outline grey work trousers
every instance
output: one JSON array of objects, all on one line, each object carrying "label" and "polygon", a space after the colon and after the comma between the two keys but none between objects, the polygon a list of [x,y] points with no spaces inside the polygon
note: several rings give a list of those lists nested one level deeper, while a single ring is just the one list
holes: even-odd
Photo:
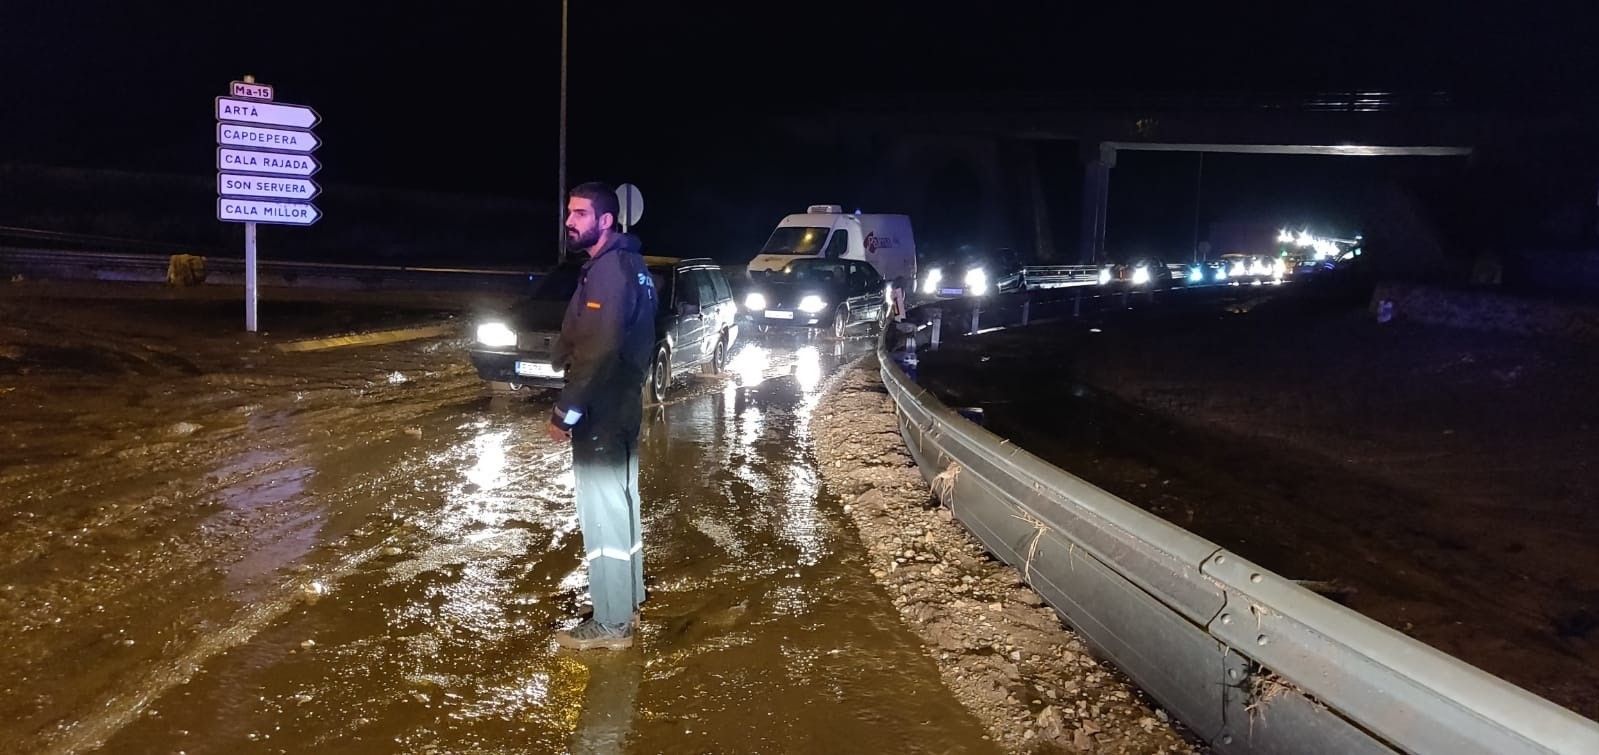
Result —
[{"label": "grey work trousers", "polygon": [[573,455],[576,505],[589,573],[590,593],[595,621],[611,625],[628,624],[644,598],[642,535],[638,486],[639,469],[637,431],[630,433],[613,430],[594,431],[580,427],[573,432]]}]

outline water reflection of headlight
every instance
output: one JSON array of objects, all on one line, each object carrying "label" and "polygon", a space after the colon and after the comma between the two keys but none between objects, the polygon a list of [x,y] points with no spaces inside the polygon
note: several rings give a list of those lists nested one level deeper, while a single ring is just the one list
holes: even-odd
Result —
[{"label": "water reflection of headlight", "polygon": [[752,386],[759,385],[764,379],[769,363],[769,356],[765,348],[752,344],[747,344],[734,355],[727,365],[727,369],[737,377],[739,386]]},{"label": "water reflection of headlight", "polygon": [[822,378],[821,354],[815,346],[806,346],[796,351],[794,373],[796,381],[802,390],[808,391],[816,387]]},{"label": "water reflection of headlight", "polygon": [[507,463],[506,442],[511,434],[509,430],[494,432],[486,432],[473,439],[473,449],[477,459],[476,464],[465,472],[464,476],[482,490],[489,491],[507,484],[506,467]]}]

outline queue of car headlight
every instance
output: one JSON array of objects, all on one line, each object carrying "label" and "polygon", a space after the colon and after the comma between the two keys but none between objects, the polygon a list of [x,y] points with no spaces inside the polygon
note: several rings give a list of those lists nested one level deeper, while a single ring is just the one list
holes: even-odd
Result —
[{"label": "queue of car headlight", "polygon": [[[796,307],[801,312],[814,315],[826,310],[829,304],[823,297],[813,294],[802,297]],[[743,300],[743,308],[746,313],[752,314],[765,312],[768,308],[769,304],[764,294],[759,292],[749,292]]]},{"label": "queue of car headlight", "polygon": [[[1266,280],[1279,283],[1291,272],[1285,259],[1268,260],[1258,258],[1250,261],[1237,260],[1210,265],[1192,265],[1188,267],[1186,275],[1180,278],[1174,274],[1174,279],[1185,279],[1188,284],[1223,283],[1231,281],[1233,285],[1248,280],[1255,282]],[[1132,274],[1126,279],[1133,286],[1146,286],[1155,279],[1148,265],[1137,265],[1132,268]],[[1099,285],[1108,285],[1119,279],[1114,265],[1100,268],[1097,278]],[[1207,266],[1211,269],[1207,280]]]},{"label": "queue of car headlight", "polygon": [[919,290],[925,296],[948,295],[963,295],[984,296],[990,292],[990,279],[986,269],[978,267],[968,269],[963,277],[961,288],[941,288],[940,285],[943,281],[943,269],[939,267],[931,267],[924,273]]}]

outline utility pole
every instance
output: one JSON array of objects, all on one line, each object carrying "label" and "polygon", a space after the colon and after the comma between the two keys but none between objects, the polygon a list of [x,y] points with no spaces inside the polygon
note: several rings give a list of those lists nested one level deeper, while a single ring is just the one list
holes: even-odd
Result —
[{"label": "utility pole", "polygon": [[561,48],[558,155],[557,229],[558,234],[557,255],[558,263],[564,263],[566,258],[566,232],[565,228],[567,181],[566,159],[567,145],[567,90],[568,0],[563,0],[561,12]]},{"label": "utility pole", "polygon": [[1202,188],[1204,157],[1205,152],[1198,152],[1198,165],[1196,175],[1196,184],[1194,214],[1191,245],[1192,261],[1196,263],[1201,261],[1199,257],[1198,236],[1198,228],[1202,203]]}]

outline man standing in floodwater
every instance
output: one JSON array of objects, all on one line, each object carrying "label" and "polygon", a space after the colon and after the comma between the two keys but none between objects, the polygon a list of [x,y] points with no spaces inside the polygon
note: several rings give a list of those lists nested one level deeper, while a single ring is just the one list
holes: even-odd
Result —
[{"label": "man standing in floodwater", "polygon": [[656,290],[639,250],[639,240],[616,229],[619,207],[615,190],[604,184],[590,182],[571,189],[566,225],[568,247],[588,254],[578,286],[567,308],[551,362],[565,368],[565,385],[552,412],[547,433],[553,441],[572,443],[576,503],[589,573],[593,615],[555,636],[563,647],[620,649],[632,646],[638,608],[644,600],[642,534],[640,518],[638,442],[642,417],[642,388],[655,342]]}]

